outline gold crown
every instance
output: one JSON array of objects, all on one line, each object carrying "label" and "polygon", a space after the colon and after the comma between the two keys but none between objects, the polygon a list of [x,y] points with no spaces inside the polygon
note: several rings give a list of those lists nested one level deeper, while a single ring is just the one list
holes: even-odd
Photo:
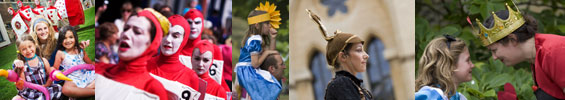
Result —
[{"label": "gold crown", "polygon": [[515,11],[506,4],[506,6],[508,10],[508,14],[509,14],[507,19],[502,19],[497,16],[493,11],[492,15],[494,19],[494,24],[491,28],[487,28],[483,25],[479,19],[476,19],[480,29],[480,33],[474,34],[478,36],[484,46],[487,46],[505,37],[523,25],[525,22],[521,13],[517,7],[517,11]]},{"label": "gold crown", "polygon": [[268,0],[265,4],[260,3],[260,7],[259,5],[255,10],[266,11],[267,13],[255,16],[248,18],[248,24],[253,24],[262,22],[267,21],[269,21],[272,27],[276,29],[278,29],[280,24],[281,19],[280,16],[280,11],[276,10],[275,10],[277,6],[273,3],[269,4]]}]

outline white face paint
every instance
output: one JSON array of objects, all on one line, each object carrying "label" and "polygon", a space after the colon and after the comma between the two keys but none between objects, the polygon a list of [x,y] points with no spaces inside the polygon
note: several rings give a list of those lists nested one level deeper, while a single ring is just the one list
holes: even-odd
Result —
[{"label": "white face paint", "polygon": [[192,65],[192,69],[199,75],[205,74],[208,70],[210,67],[212,63],[212,56],[213,56],[211,51],[207,51],[202,54],[201,54],[199,49],[197,48],[195,48],[193,52],[192,58],[191,61]]},{"label": "white face paint", "polygon": [[168,56],[175,54],[179,49],[180,46],[183,41],[184,35],[185,34],[184,29],[182,26],[178,25],[173,25],[175,26],[172,26],[169,32],[162,40],[162,42],[160,46],[160,49],[163,55]]},{"label": "white face paint", "polygon": [[120,40],[118,51],[119,60],[130,61],[138,57],[142,56],[142,53],[150,46],[151,42],[151,37],[149,32],[151,25],[149,21],[145,18],[141,16],[132,16],[127,22],[124,27],[124,31],[121,35]]},{"label": "white face paint", "polygon": [[39,0],[35,0],[35,4],[37,5],[41,5],[40,4]]},{"label": "white face paint", "polygon": [[200,34],[202,30],[203,20],[202,18],[198,17],[199,18],[189,19],[191,18],[187,19],[189,24],[190,24],[191,28],[190,36],[189,37],[190,39],[194,39],[198,37]]}]

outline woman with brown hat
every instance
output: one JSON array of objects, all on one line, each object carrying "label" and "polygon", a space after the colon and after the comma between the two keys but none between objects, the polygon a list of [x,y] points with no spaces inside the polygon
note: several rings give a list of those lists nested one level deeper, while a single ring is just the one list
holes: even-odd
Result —
[{"label": "woman with brown hat", "polygon": [[322,24],[320,18],[309,10],[307,10],[313,20],[318,24],[324,38],[328,43],[326,50],[327,51],[326,56],[328,63],[332,66],[332,70],[335,71],[335,76],[328,84],[326,88],[325,99],[328,100],[367,100],[372,99],[372,94],[361,86],[362,80],[355,77],[358,72],[365,72],[366,68],[366,64],[369,57],[365,51],[363,45],[364,41],[356,35],[351,34],[347,33],[343,33],[339,30],[334,32],[335,36],[328,36],[325,29]]}]

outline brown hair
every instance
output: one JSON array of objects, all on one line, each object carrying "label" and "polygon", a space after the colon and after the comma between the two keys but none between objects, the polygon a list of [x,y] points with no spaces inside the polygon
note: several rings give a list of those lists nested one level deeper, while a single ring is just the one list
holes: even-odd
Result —
[{"label": "brown hair", "polygon": [[450,97],[455,93],[455,89],[457,86],[454,81],[453,77],[454,73],[453,71],[457,68],[456,63],[460,54],[467,48],[465,42],[459,39],[455,38],[451,40],[446,37],[439,37],[430,41],[425,48],[421,58],[420,57],[418,75],[415,81],[415,86],[416,91],[425,86],[430,86],[434,87],[441,88],[448,97]]},{"label": "brown hair", "polygon": [[109,37],[118,32],[119,32],[118,28],[117,27],[114,23],[109,22],[105,22],[99,26],[97,30],[99,30],[100,35],[100,39],[95,39],[98,40],[105,40]]},{"label": "brown hair", "polygon": [[271,66],[275,67],[275,69],[278,69],[277,64],[276,56],[274,55],[280,55],[278,54],[271,54],[267,55],[267,56],[264,61],[259,67],[261,68],[259,69],[267,70],[268,72],[268,68]]},{"label": "brown hair", "polygon": [[217,40],[216,37],[212,36],[214,35],[208,34],[202,34],[201,39],[204,40],[209,39],[213,41],[212,44],[217,44]]},{"label": "brown hair", "polygon": [[[264,35],[260,34],[262,29],[263,30],[264,30],[263,27],[264,24],[269,24],[269,22],[267,21],[266,21],[258,23],[249,25],[247,32],[247,34],[243,39],[241,45],[243,47],[247,41],[248,38],[253,35],[261,35],[263,41],[261,46],[263,47],[267,47],[270,43],[270,39],[268,35]],[[252,10],[248,16],[248,18],[263,14],[267,13],[266,11],[254,10],[253,11]]]}]

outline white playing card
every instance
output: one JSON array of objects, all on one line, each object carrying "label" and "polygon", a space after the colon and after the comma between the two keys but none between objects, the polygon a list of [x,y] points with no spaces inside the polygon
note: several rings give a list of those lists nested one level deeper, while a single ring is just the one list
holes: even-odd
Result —
[{"label": "white playing card", "polygon": [[24,20],[22,19],[19,13],[17,13],[17,15],[13,17],[11,21],[11,25],[13,29],[18,36],[19,37],[23,34],[28,30],[28,27]]},{"label": "white playing card", "polygon": [[210,77],[212,77],[218,84],[222,85],[223,77],[222,75],[223,71],[223,67],[224,61],[222,60],[216,60],[214,59],[212,63],[213,63],[211,67],[210,65],[209,73]]},{"label": "white playing card", "polygon": [[65,0],[57,0],[55,3],[55,7],[56,7],[61,18],[62,19],[68,18],[66,7],[65,2]]}]

